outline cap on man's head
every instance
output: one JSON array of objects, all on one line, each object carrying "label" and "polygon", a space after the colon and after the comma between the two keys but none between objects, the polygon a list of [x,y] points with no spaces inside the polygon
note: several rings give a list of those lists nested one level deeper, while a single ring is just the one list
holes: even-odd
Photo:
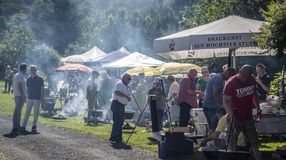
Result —
[{"label": "cap on man's head", "polygon": [[209,72],[208,67],[205,66],[201,68],[201,72],[203,73],[204,72]]},{"label": "cap on man's head", "polygon": [[30,71],[32,69],[37,70],[37,67],[34,65],[30,65]]},{"label": "cap on man's head", "polygon": [[21,63],[19,67],[20,71],[23,71],[27,69],[27,64],[26,63],[22,63],[22,65]]}]

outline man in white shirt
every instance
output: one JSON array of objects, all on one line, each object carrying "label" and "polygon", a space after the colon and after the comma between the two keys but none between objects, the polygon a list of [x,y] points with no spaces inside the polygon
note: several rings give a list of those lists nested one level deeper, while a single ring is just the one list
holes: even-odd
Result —
[{"label": "man in white shirt", "polygon": [[110,141],[118,143],[121,143],[122,141],[122,127],[124,120],[125,107],[131,100],[130,94],[131,95],[129,88],[127,87],[131,80],[131,75],[127,73],[125,73],[122,78],[122,80],[117,82],[115,85],[115,87],[113,95],[113,100],[111,106],[111,110],[113,113],[113,122],[112,131],[109,140]]},{"label": "man in white shirt", "polygon": [[170,112],[171,120],[175,122],[179,121],[179,115],[180,109],[178,105],[177,104],[177,98],[179,90],[179,84],[178,84],[173,76],[169,75],[167,78],[167,79],[170,83],[171,84],[169,90],[167,99],[168,103],[169,107],[170,106],[169,110]]},{"label": "man in white shirt", "polygon": [[13,116],[13,128],[11,133],[10,134],[11,137],[15,137],[19,134],[20,124],[21,114],[23,106],[26,101],[27,97],[27,89],[26,85],[25,74],[27,69],[27,65],[25,63],[21,63],[19,67],[19,72],[16,73],[13,78],[13,91],[15,102],[15,106]]}]

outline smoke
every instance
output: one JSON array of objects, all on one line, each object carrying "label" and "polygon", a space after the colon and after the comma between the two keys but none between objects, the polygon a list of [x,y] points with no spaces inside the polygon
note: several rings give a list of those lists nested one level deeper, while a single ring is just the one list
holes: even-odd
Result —
[{"label": "smoke", "polygon": [[67,116],[74,116],[83,115],[88,107],[88,105],[86,97],[85,97],[83,92],[82,92],[78,95],[69,97],[69,99],[68,101],[63,107],[61,114]]},{"label": "smoke", "polygon": [[36,66],[38,71],[40,71],[46,74],[51,70],[55,70],[55,68],[58,64],[59,58],[59,56],[56,51],[44,44],[40,45],[36,45],[34,49],[33,49],[31,53],[26,53],[26,58],[25,56],[24,62],[28,64],[28,65],[32,65],[32,64]]},{"label": "smoke", "polygon": [[[98,0],[89,0],[83,1],[73,0],[72,3],[74,7],[74,14],[82,18],[80,23],[83,30],[89,30],[90,34],[82,35],[82,39],[89,44],[89,47],[96,45],[107,52],[113,51],[123,46],[132,52],[137,51],[149,54],[153,52],[153,38],[158,38],[160,30],[158,23],[154,21],[164,17],[166,7],[167,8],[171,8],[175,0],[144,0],[146,1],[138,0],[104,0],[106,1]],[[145,38],[151,35],[152,35],[150,40]],[[100,31],[99,36],[95,31]]]}]

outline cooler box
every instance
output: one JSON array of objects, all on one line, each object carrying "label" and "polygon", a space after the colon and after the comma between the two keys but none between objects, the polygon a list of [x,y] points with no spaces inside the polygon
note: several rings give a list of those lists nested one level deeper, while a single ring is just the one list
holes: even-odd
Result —
[{"label": "cooler box", "polygon": [[167,132],[165,136],[164,138],[163,136],[163,142],[159,143],[158,146],[158,157],[162,159],[167,159],[182,158],[187,155],[192,155],[193,153],[193,143],[192,139],[188,138],[184,136],[184,133],[171,133]]}]

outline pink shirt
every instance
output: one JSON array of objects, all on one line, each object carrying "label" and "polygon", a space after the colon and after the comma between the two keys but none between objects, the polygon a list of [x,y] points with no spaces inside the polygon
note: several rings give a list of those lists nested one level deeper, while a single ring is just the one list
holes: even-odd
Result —
[{"label": "pink shirt", "polygon": [[187,93],[187,90],[190,90],[195,91],[196,89],[196,85],[195,81],[187,76],[183,78],[182,78],[180,82],[180,88],[179,90],[177,104],[184,103],[186,103],[192,106],[192,108],[196,108],[197,106],[197,97],[196,93],[191,94]]}]

